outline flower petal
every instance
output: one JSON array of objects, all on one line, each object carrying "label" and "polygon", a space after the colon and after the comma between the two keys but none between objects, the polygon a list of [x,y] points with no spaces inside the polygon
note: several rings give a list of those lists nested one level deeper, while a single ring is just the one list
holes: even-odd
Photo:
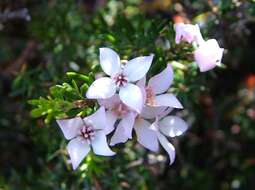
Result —
[{"label": "flower petal", "polygon": [[173,109],[174,108],[169,107],[166,109],[161,113],[160,114],[158,118],[159,119],[163,118],[169,114]]},{"label": "flower petal", "polygon": [[122,125],[125,130],[123,131],[125,131],[125,135],[130,139],[132,139],[132,131],[133,129],[136,116],[136,114],[132,112],[128,113],[120,122],[119,125]]},{"label": "flower petal", "polygon": [[188,127],[187,123],[182,119],[180,117],[174,116],[168,116],[159,121],[159,128],[162,133],[170,137],[174,137],[182,135],[183,133],[187,131]]},{"label": "flower petal", "polygon": [[113,145],[126,142],[128,139],[132,139],[132,133],[136,116],[136,114],[132,112],[131,112],[128,114],[122,119],[121,120],[116,128],[115,132],[111,139],[110,145],[113,146]]},{"label": "flower petal", "polygon": [[173,81],[173,70],[170,64],[168,64],[166,68],[160,73],[151,78],[148,83],[148,86],[152,88],[154,93],[157,94],[161,94],[167,91],[171,85]]},{"label": "flower petal", "polygon": [[128,140],[128,136],[125,133],[125,126],[119,124],[116,128],[116,129],[110,141],[110,146],[113,146],[120,143],[124,143]]},{"label": "flower petal", "polygon": [[141,115],[143,118],[148,119],[152,119],[158,116],[159,116],[165,111],[166,107],[153,107],[145,105],[142,110]]},{"label": "flower petal", "polygon": [[145,76],[137,82],[136,85],[140,87],[145,87],[146,83],[146,76]]},{"label": "flower petal", "polygon": [[107,109],[109,109],[113,108],[113,107],[121,102],[118,94],[113,95],[112,97],[105,99],[99,99],[97,100],[99,104],[99,105],[103,106]]},{"label": "flower petal", "polygon": [[114,130],[114,126],[116,122],[117,118],[117,116],[111,111],[107,111],[106,114],[106,120],[105,127],[104,131],[106,135],[110,133]]},{"label": "flower petal", "polygon": [[145,76],[149,69],[151,65],[153,59],[153,55],[149,55],[151,56],[147,56],[139,57],[135,58],[129,61],[128,62],[125,66],[123,71],[125,76],[127,76],[127,77],[130,82],[134,82],[139,80],[143,78]]},{"label": "flower petal", "polygon": [[175,158],[175,149],[173,145],[168,141],[166,137],[159,132],[157,132],[158,139],[163,148],[165,149],[169,156],[170,160],[170,165],[174,162]]},{"label": "flower petal", "polygon": [[84,158],[89,152],[90,151],[90,147],[88,143],[85,141],[80,140],[79,138],[75,138],[70,141],[67,146],[67,150],[70,156],[72,165],[74,170],[76,169]]},{"label": "flower petal", "polygon": [[82,120],[80,117],[74,117],[76,118],[69,119],[65,119],[57,120],[57,122],[61,129],[66,139],[69,140],[77,136],[79,132],[79,131],[83,125],[83,121]]},{"label": "flower petal", "polygon": [[201,34],[199,26],[196,24],[197,25],[187,24],[179,23],[175,25],[176,37],[175,39],[176,43],[177,44],[178,44],[182,41],[185,41],[189,43],[196,42],[199,44],[204,41]]},{"label": "flower petal", "polygon": [[146,148],[150,150],[155,152],[158,151],[159,147],[159,145],[156,131],[153,130],[149,128],[151,124],[147,121],[142,119],[137,119],[134,126],[137,137],[137,141]]},{"label": "flower petal", "polygon": [[115,155],[115,154],[109,147],[107,143],[107,141],[105,133],[102,131],[98,131],[95,133],[95,137],[91,142],[92,147],[93,151],[96,155],[111,156]]},{"label": "flower petal", "polygon": [[212,69],[218,65],[220,65],[224,50],[223,48],[220,48],[216,40],[215,39],[211,39],[201,44],[198,49],[195,50],[194,55],[195,60],[198,65],[200,72],[204,72],[208,71]]},{"label": "flower petal", "polygon": [[109,48],[100,48],[100,64],[102,68],[102,69],[107,75],[112,76],[113,76],[120,71],[121,68],[120,59],[117,53],[113,50]]},{"label": "flower petal", "polygon": [[86,124],[88,124],[92,125],[94,129],[98,130],[99,129],[105,129],[106,122],[106,118],[105,109],[104,107],[100,107],[96,112],[89,116],[84,118],[85,119],[83,119]]},{"label": "flower petal", "polygon": [[106,77],[102,77],[93,82],[89,88],[86,94],[86,97],[89,99],[104,99],[112,97],[115,94],[116,90],[116,86],[111,78]]},{"label": "flower petal", "polygon": [[122,102],[131,108],[139,113],[141,112],[143,105],[144,100],[143,99],[143,95],[141,89],[137,86],[133,84],[129,83],[125,86],[120,88],[119,95]]},{"label": "flower petal", "polygon": [[182,109],[183,107],[179,101],[176,97],[175,95],[171,94],[161,94],[163,95],[159,95],[155,97],[155,102],[156,102],[155,106],[157,107],[158,106],[167,106],[169,107]]}]

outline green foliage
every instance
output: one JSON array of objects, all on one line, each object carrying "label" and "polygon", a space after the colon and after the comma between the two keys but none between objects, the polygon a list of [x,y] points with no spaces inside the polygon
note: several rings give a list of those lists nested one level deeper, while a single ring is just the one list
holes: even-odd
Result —
[{"label": "green foliage", "polygon": [[[67,72],[67,76],[69,80],[69,83],[64,83],[61,85],[56,85],[50,88],[49,95],[45,98],[41,97],[37,99],[30,100],[28,103],[35,107],[31,112],[31,116],[35,118],[45,116],[45,123],[48,124],[51,120],[77,116],[85,116],[92,113],[95,107],[93,101],[85,100],[85,93],[88,87],[92,82],[92,76],[91,78],[92,73],[88,76],[81,74],[73,72]],[[77,85],[81,84],[80,87]]]}]

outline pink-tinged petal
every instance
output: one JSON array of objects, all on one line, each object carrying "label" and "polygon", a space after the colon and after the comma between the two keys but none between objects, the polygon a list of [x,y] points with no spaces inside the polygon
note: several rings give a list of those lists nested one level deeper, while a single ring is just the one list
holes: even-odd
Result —
[{"label": "pink-tinged petal", "polygon": [[104,131],[106,135],[107,135],[113,131],[114,130],[114,126],[116,122],[117,118],[117,116],[111,111],[107,111],[106,114],[106,120],[105,127]]},{"label": "pink-tinged petal", "polygon": [[132,133],[135,121],[136,114],[131,112],[128,114],[122,119],[121,120],[117,126],[115,132],[112,137],[110,143],[111,146],[114,146],[115,144],[124,143],[129,139],[132,139]]},{"label": "pink-tinged petal", "polygon": [[141,89],[137,86],[133,84],[129,83],[123,87],[120,88],[119,94],[121,101],[129,107],[138,112],[139,113],[141,112],[143,105],[144,101],[143,99],[143,95]]},{"label": "pink-tinged petal", "polygon": [[145,87],[140,85],[137,85],[140,89],[142,93],[143,97],[143,105],[145,105],[146,101],[146,96],[147,96]]},{"label": "pink-tinged petal", "polygon": [[105,129],[106,117],[105,109],[102,105],[96,112],[84,118],[83,119],[84,123],[90,125],[92,125],[94,129],[99,130],[103,130]]},{"label": "pink-tinged petal", "polygon": [[67,150],[70,156],[72,165],[74,170],[76,169],[87,154],[88,154],[90,150],[90,146],[89,145],[86,141],[78,139],[80,138],[78,137],[74,139],[73,139],[69,142],[67,146]]},{"label": "pink-tinged petal", "polygon": [[69,140],[75,137],[79,134],[79,131],[83,125],[83,122],[81,118],[79,117],[74,117],[76,118],[69,119],[65,119],[57,120],[57,122],[61,129],[66,139]]},{"label": "pink-tinged petal", "polygon": [[97,131],[94,138],[91,142],[92,147],[93,151],[96,155],[108,156],[112,156],[115,155],[115,151],[114,153],[109,147],[107,143],[107,141],[105,133],[102,131]]},{"label": "pink-tinged petal", "polygon": [[149,128],[151,124],[147,121],[142,119],[137,119],[134,126],[137,137],[137,141],[146,148],[150,150],[155,152],[158,151],[159,147],[159,145],[156,131],[153,130]]},{"label": "pink-tinged petal", "polygon": [[132,133],[135,120],[137,114],[136,114],[132,112],[129,113],[124,117],[123,118],[120,122],[119,125],[122,125],[124,129],[125,135],[126,136],[130,139],[132,139]]},{"label": "pink-tinged petal", "polygon": [[128,80],[131,82],[135,82],[141,79],[145,76],[149,69],[151,65],[153,59],[153,55],[149,55],[151,56],[147,56],[139,57],[135,58],[129,61],[128,62],[124,67],[124,75],[127,76]]},{"label": "pink-tinged petal", "polygon": [[197,23],[195,26],[196,33],[195,40],[197,43],[199,45],[205,42],[204,41],[204,40],[200,31],[199,25]]},{"label": "pink-tinged petal", "polygon": [[143,118],[148,119],[152,119],[156,117],[161,115],[166,109],[166,107],[153,107],[145,105],[142,110],[141,115]]},{"label": "pink-tinged petal", "polygon": [[113,50],[109,48],[100,48],[100,64],[102,68],[102,69],[107,75],[112,76],[113,76],[121,70],[120,58],[119,57],[117,53]]},{"label": "pink-tinged petal", "polygon": [[166,68],[160,73],[151,78],[148,83],[148,86],[151,87],[155,95],[156,94],[161,94],[167,91],[171,85],[173,81],[173,72],[172,67],[169,63]]},{"label": "pink-tinged petal", "polygon": [[195,60],[201,72],[205,72],[210,70],[214,68],[218,65],[220,65],[222,58],[224,50],[223,48],[220,48],[216,40],[214,38],[203,43],[195,50],[194,55]]},{"label": "pink-tinged petal", "polygon": [[198,25],[194,25],[188,24],[179,23],[175,25],[176,37],[175,39],[176,43],[177,44],[178,44],[182,41],[189,42],[187,43],[197,42],[199,44],[204,41],[203,39]]},{"label": "pink-tinged petal", "polygon": [[106,77],[102,77],[93,82],[89,88],[86,94],[86,97],[89,99],[104,99],[112,97],[115,94],[116,90],[116,86],[111,78]]},{"label": "pink-tinged petal", "polygon": [[159,128],[161,132],[167,136],[172,137],[180,136],[181,135],[185,132],[187,131],[188,127],[187,123],[182,119],[180,117],[174,116],[168,116],[159,121]]},{"label": "pink-tinged petal", "polygon": [[161,113],[160,114],[158,117],[158,119],[164,118],[166,116],[171,112],[174,108],[169,107],[166,109]]},{"label": "pink-tinged petal", "polygon": [[93,128],[97,130],[100,129],[102,130],[105,129],[106,122],[106,118],[105,109],[104,107],[100,107],[96,112],[89,116],[84,118],[85,119],[83,119],[85,123],[93,126]]},{"label": "pink-tinged petal", "polygon": [[168,141],[166,137],[159,132],[157,132],[158,139],[163,148],[165,149],[169,156],[170,160],[170,165],[174,162],[175,158],[175,149],[173,145]]},{"label": "pink-tinged petal", "polygon": [[129,139],[127,135],[126,137],[125,130],[125,126],[119,124],[116,128],[116,129],[110,141],[110,146],[113,146],[120,143],[124,143]]},{"label": "pink-tinged petal", "polygon": [[116,105],[120,103],[120,99],[118,94],[113,95],[112,97],[105,99],[99,99],[97,100],[99,104],[99,105],[103,106],[107,109],[111,109]]},{"label": "pink-tinged petal", "polygon": [[183,107],[182,105],[176,97],[175,95],[171,94],[161,94],[163,95],[159,95],[155,97],[155,106],[165,106],[169,107],[182,109]]},{"label": "pink-tinged petal", "polygon": [[146,76],[145,76],[137,82],[136,85],[140,87],[145,87],[146,83]]},{"label": "pink-tinged petal", "polygon": [[176,34],[175,39],[176,44],[179,44],[181,42],[183,33],[183,28],[184,24],[182,23],[177,23],[179,24],[175,24],[175,26],[174,26]]}]

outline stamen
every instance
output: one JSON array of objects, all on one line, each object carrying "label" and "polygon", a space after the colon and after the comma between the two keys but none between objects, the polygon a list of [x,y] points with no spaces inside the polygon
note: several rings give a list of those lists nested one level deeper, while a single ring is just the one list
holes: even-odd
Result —
[{"label": "stamen", "polygon": [[155,95],[151,87],[146,87],[145,91],[146,89],[146,104],[151,105],[151,106],[155,105]]},{"label": "stamen", "polygon": [[119,87],[123,86],[128,82],[126,76],[122,73],[117,74],[114,78],[113,78],[115,82],[115,84]]},{"label": "stamen", "polygon": [[90,141],[94,139],[95,133],[95,132],[92,126],[88,125],[84,125],[80,130],[80,134],[81,138],[82,138],[87,141],[88,144],[90,144]]}]

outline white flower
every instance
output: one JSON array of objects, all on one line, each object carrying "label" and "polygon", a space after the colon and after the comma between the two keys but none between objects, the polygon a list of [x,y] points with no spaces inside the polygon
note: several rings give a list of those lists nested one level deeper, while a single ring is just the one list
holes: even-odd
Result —
[{"label": "white flower", "polygon": [[204,42],[200,44],[200,46],[195,50],[194,54],[195,60],[201,72],[205,72],[212,69],[218,65],[218,67],[221,63],[221,60],[223,55],[224,49],[219,47],[218,43],[215,39],[211,39],[209,40]]},{"label": "white flower", "polygon": [[196,23],[196,25],[187,24],[180,23],[176,24],[175,23],[176,39],[175,37],[176,44],[178,44],[182,41],[189,42],[187,43],[197,42],[195,43],[199,44],[204,41],[201,34],[199,27]]},{"label": "white flower", "polygon": [[97,112],[83,119],[79,117],[76,117],[71,119],[67,119],[57,120],[57,122],[61,129],[66,139],[70,141],[67,146],[67,150],[70,156],[72,165],[74,170],[76,169],[87,154],[88,154],[92,147],[94,153],[98,155],[109,156],[113,156],[115,153],[109,148],[104,130],[107,125],[105,113],[105,110],[102,106]]},{"label": "white flower", "polygon": [[117,120],[120,120],[113,135],[111,139],[110,144],[112,146],[119,143],[125,143],[128,139],[132,139],[132,133],[135,120],[137,113],[127,106],[120,101],[119,95],[115,94],[114,96],[108,99],[100,100],[98,100],[99,104],[103,106],[108,110],[106,112],[108,127],[105,132],[107,134],[111,133],[114,129],[114,126]]},{"label": "white flower", "polygon": [[137,139],[139,143],[143,145],[146,148],[152,151],[158,151],[159,147],[159,142],[168,154],[170,159],[170,164],[174,163],[175,157],[175,149],[173,145],[169,142],[165,136],[172,137],[176,137],[182,135],[188,128],[188,126],[186,122],[180,118],[176,116],[167,116],[162,119],[156,119],[156,121],[152,124],[145,120],[140,118],[137,122],[136,122],[134,127],[137,135]]},{"label": "white flower", "polygon": [[183,108],[183,107],[174,94],[170,93],[166,93],[173,81],[173,71],[171,65],[168,64],[166,68],[160,73],[152,77],[149,81],[147,87],[146,84],[145,77],[136,84],[142,89],[145,101],[145,105],[143,108],[141,115],[145,118],[152,119],[150,118],[155,118],[155,114],[159,114],[164,111],[167,107],[176,108]]},{"label": "white flower", "polygon": [[124,65],[122,65],[119,57],[117,53],[111,49],[107,48],[100,48],[100,64],[103,70],[109,77],[103,77],[98,79],[92,83],[87,92],[86,96],[90,99],[106,99],[111,97],[119,90],[119,95],[122,102],[133,109],[140,113],[142,109],[143,105],[143,98],[142,93],[139,87],[132,83],[137,81],[144,77],[148,71],[152,63],[153,55],[140,57],[135,58],[129,61]]}]

